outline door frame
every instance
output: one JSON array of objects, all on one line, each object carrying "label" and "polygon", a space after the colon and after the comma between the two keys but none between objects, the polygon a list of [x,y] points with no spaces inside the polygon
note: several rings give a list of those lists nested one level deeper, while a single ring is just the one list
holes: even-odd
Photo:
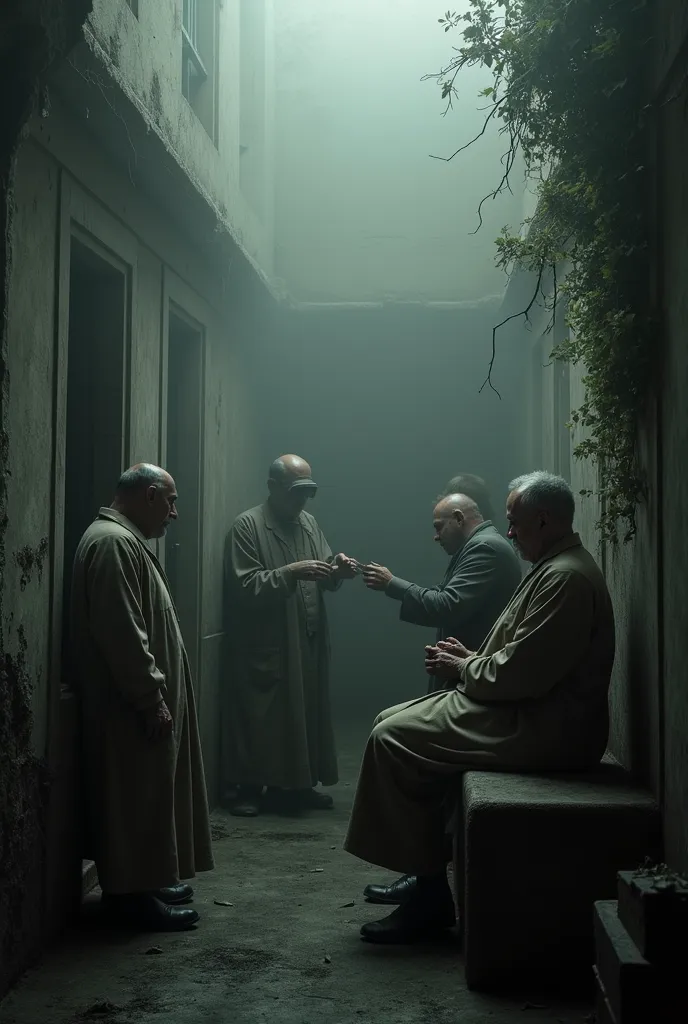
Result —
[{"label": "door frame", "polygon": [[[170,310],[199,334],[200,354],[198,407],[199,413],[198,521],[198,559],[196,575],[197,601],[195,620],[195,644],[196,658],[190,659],[192,676],[195,686],[196,702],[199,713],[202,699],[202,628],[203,606],[203,547],[205,492],[205,452],[206,448],[205,409],[207,358],[207,335],[213,320],[212,310],[192,288],[163,264],[163,277],[161,327],[160,391],[159,424],[162,463],[164,467],[167,457],[167,437]],[[160,545],[160,560],[164,568],[167,537]]]},{"label": "door frame", "polygon": [[67,397],[71,260],[71,242],[73,236],[125,274],[126,300],[123,345],[123,354],[122,469],[127,462],[130,442],[129,416],[132,325],[135,310],[138,244],[134,235],[126,228],[63,169],[60,176],[58,261],[57,265],[55,363],[53,390],[53,432],[51,540],[53,559],[50,624],[50,666],[53,682],[49,706],[47,759],[52,764],[59,739],[55,725],[59,720],[59,702],[65,694],[61,668],[62,621],[65,610],[63,606],[63,591],[65,575],[70,569],[64,562]]}]

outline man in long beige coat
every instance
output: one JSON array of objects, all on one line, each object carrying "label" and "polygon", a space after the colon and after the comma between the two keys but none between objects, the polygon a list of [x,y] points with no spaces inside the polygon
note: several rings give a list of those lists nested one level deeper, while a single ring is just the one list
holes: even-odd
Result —
[{"label": "man in long beige coat", "polygon": [[192,901],[192,887],[179,881],[213,867],[208,809],[191,673],[166,576],[147,542],[163,536],[169,524],[177,518],[175,481],[161,468],[142,464],[125,472],[118,485],[113,505],[100,511],[79,544],[74,562],[71,619],[73,657],[82,714],[88,829],[105,908],[115,916],[146,929],[175,930],[191,927],[199,920],[196,910],[179,905]]},{"label": "man in long beige coat", "polygon": [[361,936],[368,941],[382,943],[409,942],[454,924],[454,906],[445,871],[443,801],[459,773],[466,768],[540,770],[582,769],[599,763],[608,739],[608,691],[614,656],[614,620],[609,594],[602,574],[573,531],[574,498],[565,480],[539,471],[513,481],[507,503],[509,534],[521,556],[534,565],[479,650],[473,653],[453,638],[427,649],[426,666],[429,672],[455,688],[386,711],[377,721],[366,749],[345,847],[359,858],[398,872],[419,875],[414,895],[385,919],[364,925]]},{"label": "man in long beige coat", "polygon": [[296,455],[284,455],[270,466],[268,501],[239,515],[232,526],[227,545],[228,612],[231,649],[226,704],[227,718],[223,729],[225,782],[239,785],[239,795],[231,813],[241,816],[254,816],[259,813],[262,790],[267,786],[272,800],[294,807],[326,809],[334,805],[331,797],[312,788],[318,783],[334,786],[338,778],[329,693],[329,641],[323,592],[337,590],[342,580],[356,575],[356,563],[341,553],[335,557],[314,517],[305,511],[305,503],[317,493],[309,464]]}]

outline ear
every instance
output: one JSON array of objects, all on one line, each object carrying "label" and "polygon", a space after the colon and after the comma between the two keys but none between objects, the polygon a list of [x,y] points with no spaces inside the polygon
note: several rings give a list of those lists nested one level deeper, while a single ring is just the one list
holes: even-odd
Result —
[{"label": "ear", "polygon": [[147,503],[152,504],[154,503],[158,490],[156,485],[152,484],[147,488],[146,493],[146,497]]},{"label": "ear", "polygon": [[460,527],[465,520],[465,516],[463,512],[459,509],[455,509],[452,514],[455,520]]}]

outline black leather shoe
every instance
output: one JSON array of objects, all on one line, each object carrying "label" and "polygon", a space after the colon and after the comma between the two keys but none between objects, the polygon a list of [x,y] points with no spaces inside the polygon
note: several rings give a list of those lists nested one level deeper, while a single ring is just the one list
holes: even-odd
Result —
[{"label": "black leather shoe", "polygon": [[150,894],[104,895],[102,899],[103,907],[116,923],[144,931],[183,931],[192,927],[200,920],[197,910],[180,907],[169,906]]},{"label": "black leather shoe", "polygon": [[153,891],[151,895],[163,903],[169,906],[177,906],[191,902],[194,895],[194,891],[192,887],[184,882],[179,884]]},{"label": "black leather shoe", "polygon": [[416,890],[416,875],[403,875],[396,881],[388,885],[381,885],[373,884],[366,886],[363,892],[364,896],[368,902],[377,904],[398,905],[403,904]]},{"label": "black leather shoe", "polygon": [[388,917],[365,924],[361,929],[361,936],[364,941],[379,944],[406,944],[436,938],[455,925],[456,915],[451,892],[447,884],[446,890],[440,889],[430,895],[417,890],[406,903],[396,908]]}]

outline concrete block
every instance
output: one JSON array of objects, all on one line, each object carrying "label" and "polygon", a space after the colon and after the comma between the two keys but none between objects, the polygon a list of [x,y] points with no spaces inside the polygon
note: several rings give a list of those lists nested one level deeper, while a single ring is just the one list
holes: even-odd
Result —
[{"label": "concrete block", "polygon": [[603,984],[596,967],[593,967],[595,982],[595,1012],[594,1016],[595,1024],[621,1024],[614,1015]]},{"label": "concrete block", "polygon": [[660,815],[651,794],[633,785],[616,763],[604,763],[592,773],[533,775],[508,773],[465,772],[463,783],[464,850],[463,921],[466,980],[470,988],[499,988],[523,982],[529,974],[543,980],[558,974],[588,976],[593,960],[593,903],[616,896],[617,871],[636,867],[657,851],[660,838]]},{"label": "concrete block", "polygon": [[685,963],[688,952],[688,890],[675,892],[656,888],[652,877],[638,875],[623,870],[619,875],[618,888],[619,918],[644,957],[652,963],[663,964],[680,961]]},{"label": "concrete block", "polygon": [[658,972],[642,955],[619,919],[617,911],[617,901],[597,901],[594,907],[594,925],[596,972],[615,1019],[625,1024],[646,1024],[656,1016],[660,998]]}]

